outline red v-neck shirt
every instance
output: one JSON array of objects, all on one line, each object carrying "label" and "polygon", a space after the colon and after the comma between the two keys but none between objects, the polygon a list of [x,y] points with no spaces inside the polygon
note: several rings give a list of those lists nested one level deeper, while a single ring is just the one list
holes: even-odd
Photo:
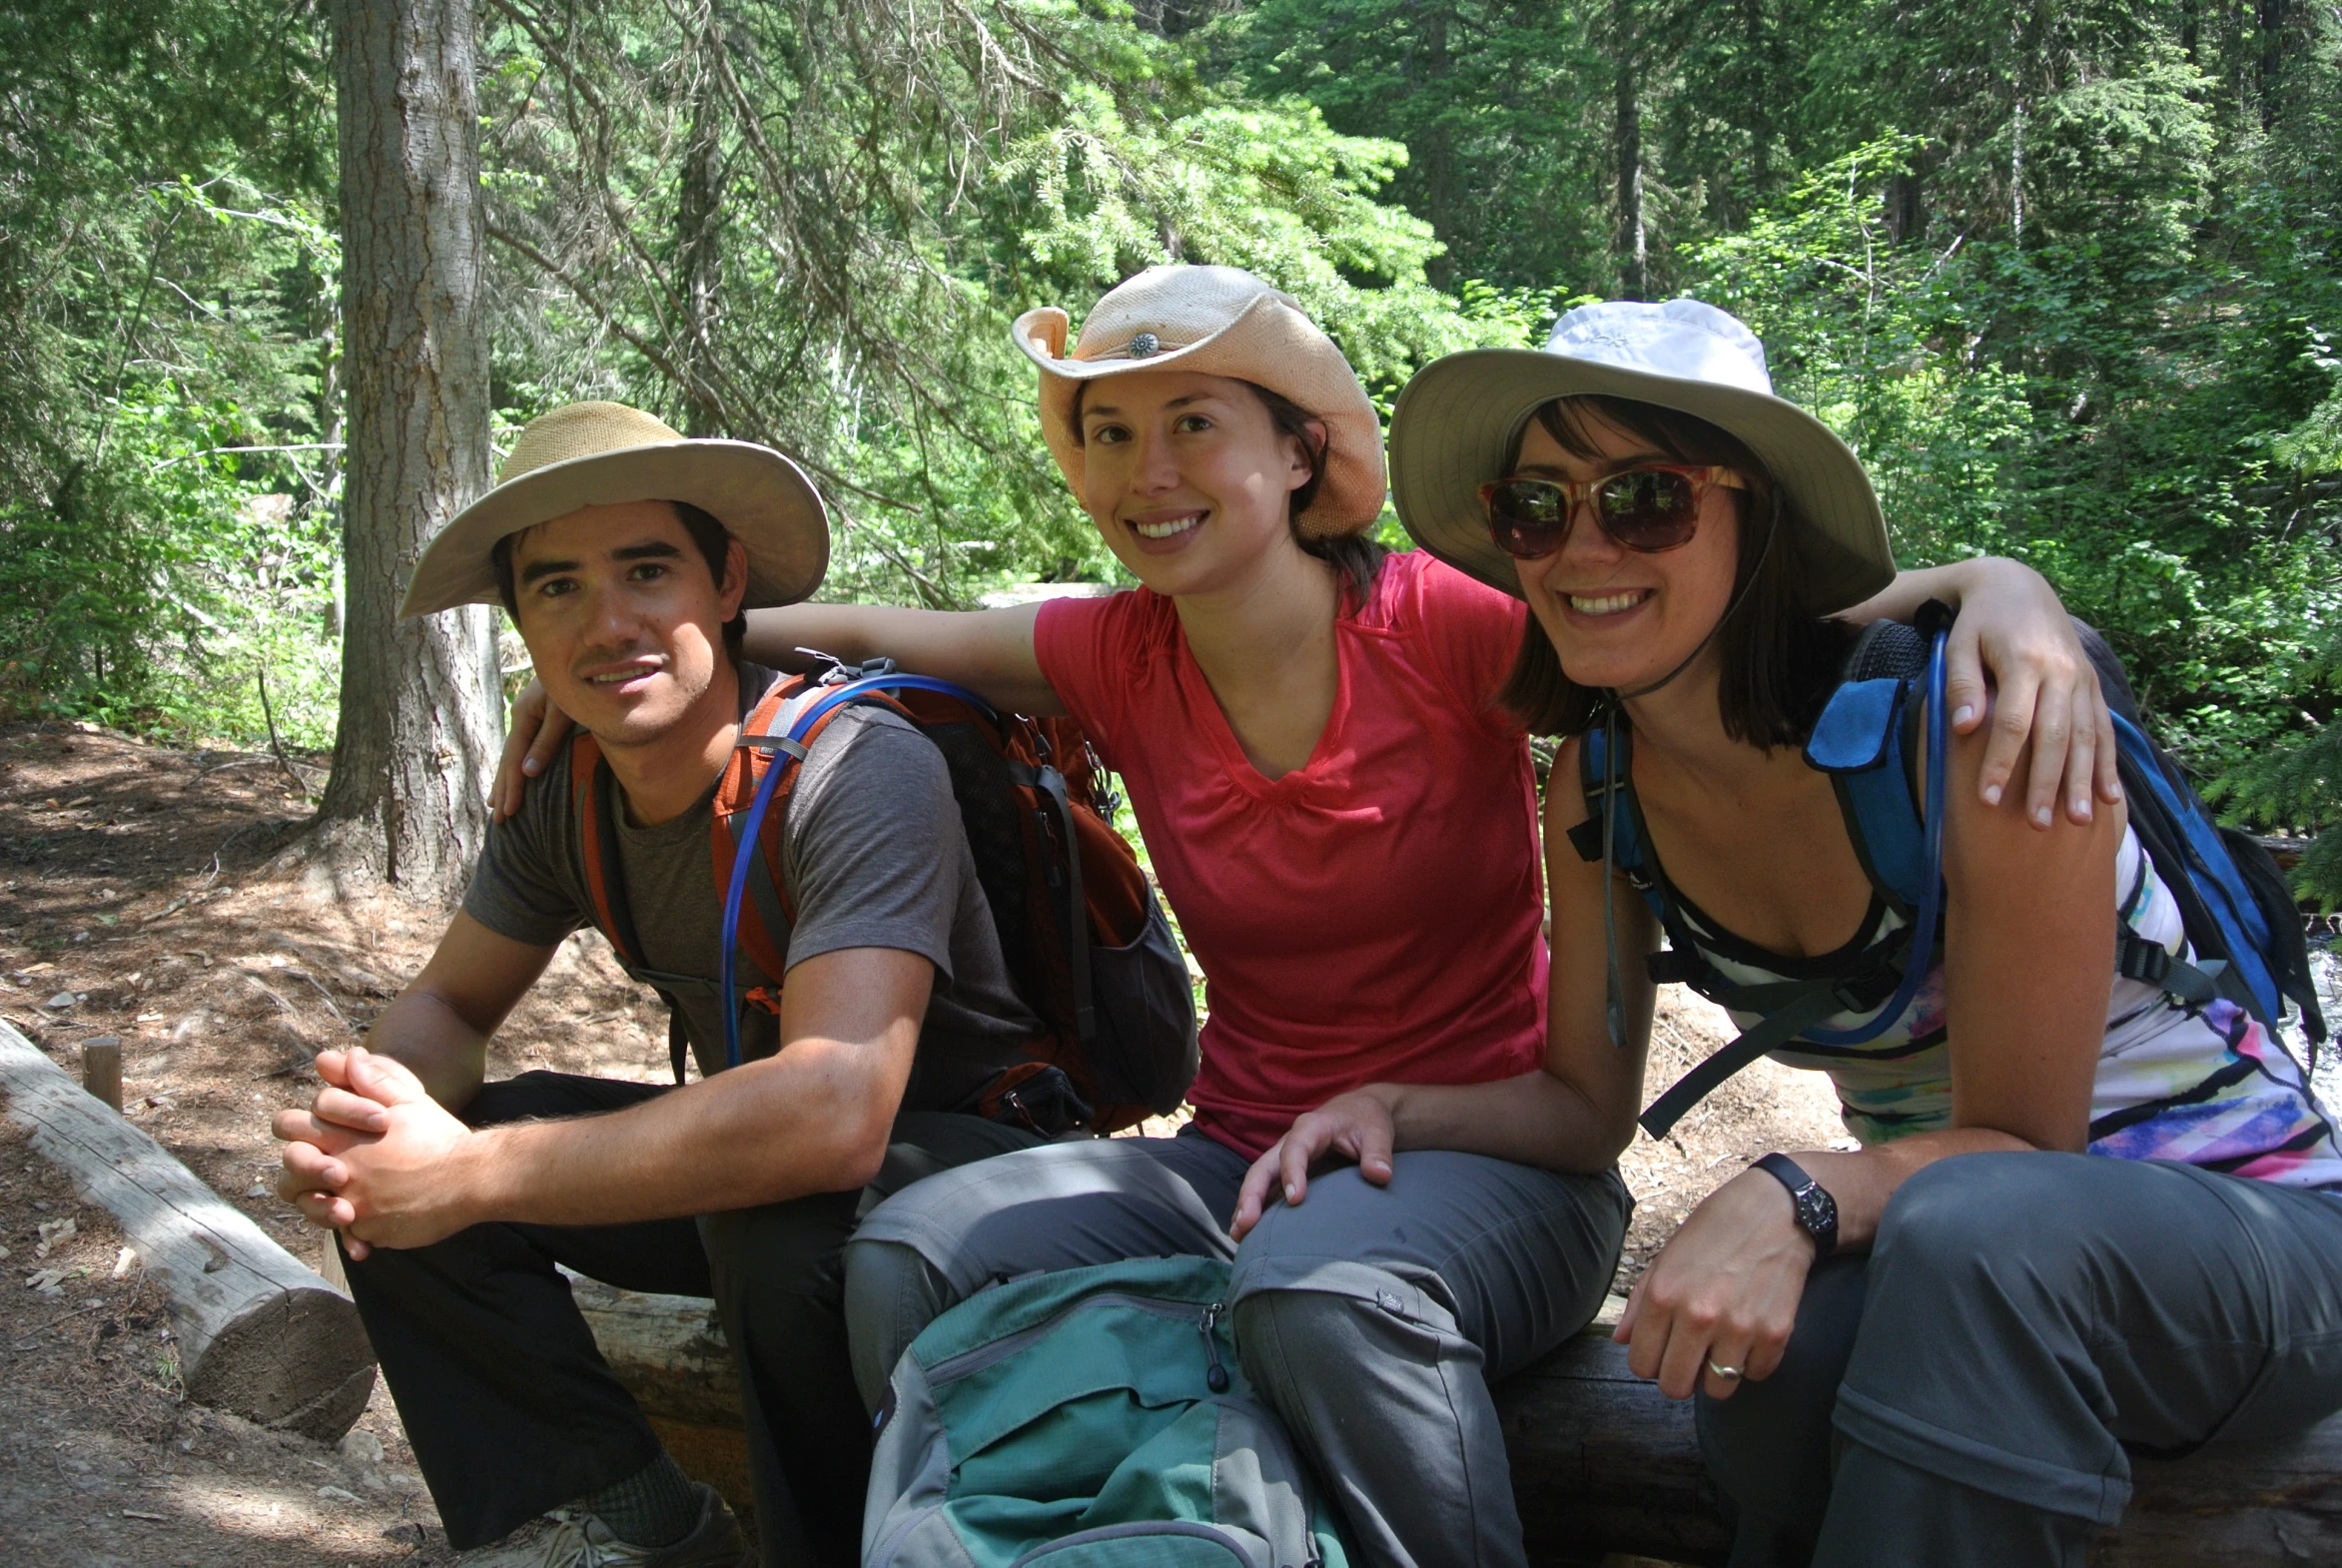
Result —
[{"label": "red v-neck shirt", "polygon": [[1492,703],[1520,643],[1525,607],[1418,551],[1386,558],[1368,603],[1336,620],[1338,687],[1330,719],[1305,767],[1270,781],[1247,760],[1187,646],[1172,601],[1148,589],[1046,603],[1035,628],[1041,671],[1126,786],[1161,884],[1206,977],[1208,1014],[1191,1098],[1199,1131],[1250,1157],[1270,1147],[1298,1115],[1367,1082],[1462,1084],[1511,1078],[1542,1061],[1546,981],[1534,779],[1522,730]]}]

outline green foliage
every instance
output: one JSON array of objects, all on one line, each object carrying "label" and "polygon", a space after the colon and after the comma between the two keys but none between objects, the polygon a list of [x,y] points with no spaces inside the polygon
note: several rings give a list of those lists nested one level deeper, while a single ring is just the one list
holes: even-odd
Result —
[{"label": "green foliage", "polygon": [[[1167,259],[1244,265],[1295,294],[1334,334],[1384,407],[1422,362],[1465,345],[1533,342],[1561,308],[1641,275],[1652,298],[1690,291],[1743,314],[1766,340],[1781,390],[1818,409],[1871,463],[1908,562],[1998,550],[2033,562],[2125,653],[2156,727],[2246,821],[2305,833],[2342,822],[2342,14],[2327,6],[2180,7],[2144,0],[955,0],[916,9],[867,0],[621,0],[599,7],[507,0],[479,12],[495,403],[501,430],[578,395],[629,399],[691,432],[770,440],[809,466],[837,507],[830,594],[961,606],[1013,581],[1117,576],[1043,448],[1011,320],[1038,304],[1082,313],[1108,286]],[[257,736],[261,668],[288,736],[320,743],[332,726],[339,417],[331,101],[319,13],[257,0],[134,0],[68,10],[0,3],[0,690],[11,704],[183,732]],[[2303,886],[2342,898],[2342,840],[2328,834]]]},{"label": "green foliage", "polygon": [[1479,277],[1538,287],[1562,277],[1599,280],[1609,272],[1607,226],[1583,220],[1603,202],[1609,58],[1604,49],[1605,7],[1478,0],[1393,5],[1389,0],[1262,0],[1227,12],[1204,36],[1214,69],[1260,99],[1304,95],[1343,133],[1403,143],[1409,156],[1392,183],[1391,196],[1430,222],[1451,256],[1434,263],[1434,277],[1445,288]]},{"label": "green foliage", "polygon": [[[2089,236],[2019,248],[2001,239],[1937,252],[1884,234],[1879,193],[1922,149],[1908,140],[1864,149],[1814,173],[1779,211],[1692,253],[1699,293],[1743,314],[1769,343],[1780,388],[1833,422],[1873,467],[1904,558],[1916,562],[1989,551],[2024,557],[2052,577],[2074,610],[2110,632],[2173,747],[2209,774],[2293,722],[2293,696],[2317,629],[2302,611],[2332,599],[2330,522],[2273,512],[2271,450],[2306,402],[2295,375],[2309,349],[2291,318],[2302,298],[2210,256],[2154,268]],[[2143,338],[2132,314],[2107,303],[2123,289],[2141,294],[2158,331]]]},{"label": "green foliage", "polygon": [[[67,714],[180,737],[256,738],[266,730],[257,684],[270,670],[282,731],[295,744],[326,745],[333,734],[333,593],[338,545],[328,441],[332,305],[339,249],[317,205],[274,198],[238,175],[165,174],[123,187],[130,147],[93,166],[77,140],[53,128],[25,175],[52,202],[11,238],[48,237],[51,250],[0,246],[0,287],[24,301],[13,350],[0,369],[0,631],[12,655],[0,675],[0,705],[10,711]],[[194,156],[175,137],[160,145],[174,163]]]},{"label": "green foliage", "polygon": [[[586,21],[518,5],[487,41],[494,68],[485,99],[493,263],[522,324],[498,342],[499,400],[514,420],[571,395],[616,395],[656,409],[683,427],[775,442],[821,475],[837,512],[829,594],[964,605],[1009,580],[1113,577],[1119,569],[1070,498],[1038,435],[1031,367],[1007,339],[1015,315],[1043,303],[1081,312],[1123,276],[1162,261],[1231,263],[1270,277],[1312,309],[1386,400],[1426,359],[1516,331],[1428,286],[1425,269],[1441,252],[1428,224],[1379,198],[1409,155],[1397,143],[1340,135],[1305,101],[1246,101],[1201,79],[1189,48],[1058,0],[988,0],[943,10],[931,31],[911,36],[901,12],[852,0],[820,0],[784,13],[751,6],[716,16],[619,6]],[[693,273],[716,282],[704,299],[689,290]],[[689,211],[716,214],[694,232]]]}]

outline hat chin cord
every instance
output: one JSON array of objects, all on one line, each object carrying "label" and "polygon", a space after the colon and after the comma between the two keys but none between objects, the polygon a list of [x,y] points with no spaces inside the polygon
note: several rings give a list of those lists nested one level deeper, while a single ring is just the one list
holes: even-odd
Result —
[{"label": "hat chin cord", "polygon": [[1752,591],[1778,533],[1781,510],[1781,494],[1777,485],[1773,492],[1767,535],[1746,579],[1708,633],[1670,672],[1651,684],[1623,693],[1608,687],[1603,716],[1604,729],[1603,848],[1603,916],[1606,956],[1606,1027],[1612,1046],[1623,1049],[1626,1043],[1623,1009],[1623,986],[1616,931],[1614,845],[1616,814],[1613,797],[1618,781],[1618,717],[1624,702],[1647,696],[1667,687],[1706,651]]}]

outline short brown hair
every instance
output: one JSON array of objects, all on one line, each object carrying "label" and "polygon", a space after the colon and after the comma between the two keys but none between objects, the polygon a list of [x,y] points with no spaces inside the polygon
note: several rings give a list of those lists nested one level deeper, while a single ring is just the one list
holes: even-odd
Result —
[{"label": "short brown hair", "polygon": [[[1741,522],[1735,592],[1738,601],[1715,636],[1724,661],[1718,689],[1719,717],[1728,736],[1765,749],[1805,743],[1853,634],[1851,627],[1815,612],[1805,587],[1814,579],[1806,557],[1811,527],[1762,461],[1739,437],[1695,415],[1638,400],[1603,395],[1581,395],[1545,403],[1532,415],[1567,452],[1588,458],[1600,455],[1590,426],[1609,423],[1677,462],[1733,468],[1749,480],[1750,489],[1733,491]],[[1608,693],[1571,682],[1541,624],[1530,616],[1512,670],[1496,701],[1533,733],[1568,736],[1586,731],[1600,714]],[[1518,437],[1505,467],[1518,465]]]},{"label": "short brown hair", "polygon": [[[1297,440],[1309,466],[1309,477],[1288,496],[1288,524],[1293,540],[1304,552],[1333,566],[1345,592],[1360,606],[1366,602],[1388,547],[1363,532],[1321,537],[1304,534],[1297,520],[1313,501],[1327,471],[1323,421],[1283,395],[1257,384],[1236,379],[1256,395],[1267,411],[1276,433]],[[1078,384],[1070,415],[1073,441],[1083,444],[1082,411],[1089,382]]]},{"label": "short brown hair", "polygon": [[[717,588],[721,590],[732,535],[718,518],[691,503],[671,500],[667,502],[707,564]],[[517,626],[517,599],[512,554],[515,542],[527,529],[500,537],[491,548],[491,561],[501,602]],[[746,626],[744,612],[735,615],[721,627],[727,655],[736,662],[741,659]]]}]

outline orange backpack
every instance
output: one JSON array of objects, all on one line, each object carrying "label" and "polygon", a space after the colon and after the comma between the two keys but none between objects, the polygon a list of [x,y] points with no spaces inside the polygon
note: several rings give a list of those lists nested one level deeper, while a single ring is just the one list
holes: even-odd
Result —
[{"label": "orange backpack", "polygon": [[716,789],[710,845],[716,884],[726,890],[719,980],[663,973],[644,967],[609,824],[616,809],[614,783],[591,736],[580,730],[571,741],[571,779],[584,877],[594,917],[629,975],[659,991],[670,1007],[669,1054],[679,1084],[689,1049],[676,999],[682,995],[728,996],[725,1066],[738,1065],[737,1022],[742,1006],[779,1012],[779,983],[741,990],[733,978],[735,939],[767,977],[785,974],[785,936],[795,916],[781,872],[781,822],[799,765],[831,721],[850,704],[881,706],[906,719],[943,753],[981,884],[1018,994],[1043,1025],[1023,1062],[1004,1071],[959,1109],[1055,1134],[1079,1125],[1104,1134],[1176,1110],[1197,1067],[1195,1024],[1185,965],[1131,847],[1109,823],[1114,808],[1094,752],[1073,719],[1001,715],[971,691],[874,660],[855,673],[836,668],[821,680],[785,676],[754,706]]}]

